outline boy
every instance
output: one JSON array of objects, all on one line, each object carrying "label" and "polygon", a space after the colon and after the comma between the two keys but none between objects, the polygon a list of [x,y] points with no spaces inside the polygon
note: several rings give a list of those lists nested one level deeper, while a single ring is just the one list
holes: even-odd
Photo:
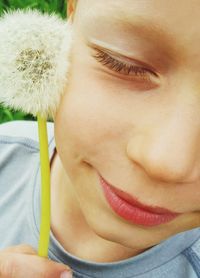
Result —
[{"label": "boy", "polygon": [[[48,258],[72,267],[74,277],[124,277],[157,278],[170,277],[193,278],[200,277],[200,149],[199,145],[200,133],[200,116],[199,77],[200,61],[198,57],[200,38],[200,3],[195,0],[166,1],[154,0],[115,0],[105,1],[79,0],[73,18],[74,43],[72,47],[70,80],[55,117],[55,133],[49,123],[51,166],[51,240]],[[0,190],[1,195],[0,208],[2,212],[0,233],[1,237],[0,272],[2,277],[64,277],[65,266],[39,258],[31,247],[22,244],[27,244],[36,249],[39,232],[39,157],[35,123],[23,123],[2,124],[0,175],[1,179]],[[19,130],[23,126],[27,134],[23,135],[21,131],[13,135],[14,130]],[[32,132],[28,137],[28,127]]]}]

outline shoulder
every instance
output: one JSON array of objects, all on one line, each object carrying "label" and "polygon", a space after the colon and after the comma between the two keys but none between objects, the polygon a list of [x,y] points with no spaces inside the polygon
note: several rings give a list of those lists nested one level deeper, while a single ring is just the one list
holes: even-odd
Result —
[{"label": "shoulder", "polygon": [[[26,141],[28,144],[31,141],[35,142],[36,145],[38,145],[38,126],[37,121],[13,121],[1,124],[0,125],[0,141],[4,140],[3,139],[11,142],[15,140],[20,141]],[[47,125],[48,135],[50,141],[54,135],[54,125],[52,122],[48,122]]]},{"label": "shoulder", "polygon": [[[26,202],[28,191],[26,190],[31,190],[34,185],[37,174],[39,170],[40,158],[37,121],[14,121],[0,125],[0,211],[2,211],[9,207],[9,211],[15,210],[15,206],[20,206],[21,203],[24,207],[24,202]],[[54,146],[54,127],[53,123],[47,123],[48,131],[49,149],[51,154]],[[0,235],[1,233],[1,227],[0,229]]]},{"label": "shoulder", "polygon": [[[27,171],[27,175],[31,176],[33,169],[38,167],[39,155],[39,150],[38,127],[36,121],[14,121],[0,125],[0,187],[2,187],[2,183],[4,179],[11,185],[20,175],[24,175]],[[48,136],[49,150],[51,154],[54,145],[54,127],[53,123],[48,123]]]}]

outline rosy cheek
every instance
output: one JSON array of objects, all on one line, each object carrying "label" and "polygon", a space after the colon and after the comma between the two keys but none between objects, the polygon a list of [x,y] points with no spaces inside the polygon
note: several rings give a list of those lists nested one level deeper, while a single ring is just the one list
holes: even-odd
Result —
[{"label": "rosy cheek", "polygon": [[108,110],[106,111],[105,105],[97,98],[93,96],[93,98],[89,92],[78,92],[75,94],[69,94],[64,97],[56,120],[60,124],[56,124],[60,130],[60,135],[67,141],[73,141],[76,148],[84,150],[84,148],[92,148],[92,146],[100,144],[104,140],[109,136],[114,127],[114,123],[112,121],[112,117],[109,116]]}]

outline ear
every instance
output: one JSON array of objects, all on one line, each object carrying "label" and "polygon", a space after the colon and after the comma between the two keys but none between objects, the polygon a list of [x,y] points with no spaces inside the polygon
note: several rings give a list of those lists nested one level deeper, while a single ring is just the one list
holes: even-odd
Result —
[{"label": "ear", "polygon": [[71,16],[73,14],[75,7],[75,0],[68,0],[67,3],[67,17]]}]

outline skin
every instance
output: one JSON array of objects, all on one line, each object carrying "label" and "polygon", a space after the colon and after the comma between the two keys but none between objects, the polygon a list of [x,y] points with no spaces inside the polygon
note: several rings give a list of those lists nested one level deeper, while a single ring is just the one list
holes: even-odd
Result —
[{"label": "skin", "polygon": [[[68,85],[55,117],[55,135],[57,151],[51,167],[52,219],[52,230],[64,248],[76,256],[98,262],[110,262],[132,257],[148,249],[173,235],[199,226],[200,222],[200,111],[200,58],[199,54],[200,36],[200,4],[198,0],[161,1],[157,0],[117,0],[103,1],[79,0],[73,20],[74,42],[71,55],[71,67]],[[182,214],[170,222],[152,227],[133,224],[118,216],[108,205],[99,182],[99,172],[110,184],[136,197],[144,204],[162,207]],[[133,72],[129,75],[116,72],[103,65],[93,57],[96,50],[90,45],[95,42],[97,48],[103,46],[116,51],[127,58],[113,54],[115,59],[141,67],[141,63],[151,71],[144,76],[136,76]]]}]

